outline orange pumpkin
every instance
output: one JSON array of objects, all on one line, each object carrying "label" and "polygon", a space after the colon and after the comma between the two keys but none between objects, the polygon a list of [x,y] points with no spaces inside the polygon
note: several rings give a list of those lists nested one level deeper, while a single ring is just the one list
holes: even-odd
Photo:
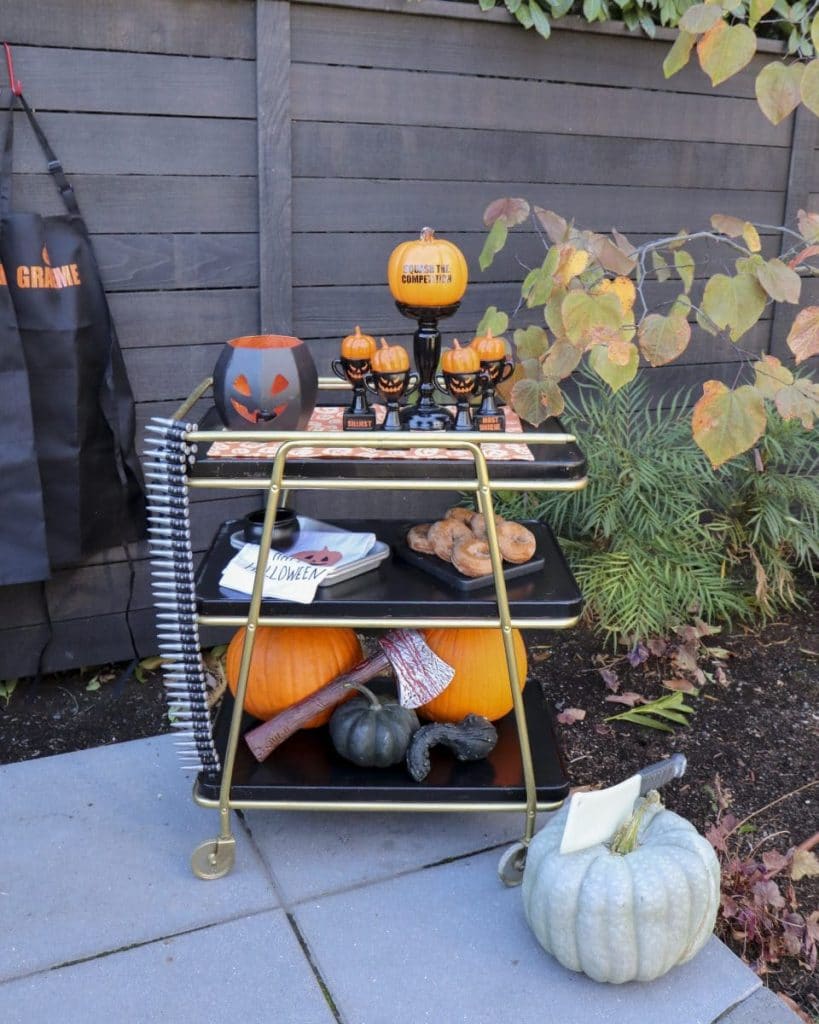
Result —
[{"label": "orange pumpkin", "polygon": [[376,343],[374,338],[361,332],[360,326],[356,325],[354,333],[345,337],[341,344],[341,356],[346,359],[357,360],[370,360],[376,349]]},{"label": "orange pumpkin", "polygon": [[474,349],[477,353],[480,361],[489,361],[506,359],[506,343],[504,337],[495,337],[489,328],[484,335],[476,336],[472,341],[470,347]]},{"label": "orange pumpkin", "polygon": [[480,359],[477,351],[468,346],[462,348],[457,339],[453,339],[453,348],[444,351],[442,357],[442,369],[448,373],[472,373],[480,369]]},{"label": "orange pumpkin", "polygon": [[[494,722],[508,713],[514,706],[501,629],[463,628],[437,628],[423,631],[424,638],[432,650],[455,670],[455,676],[444,692],[417,710],[422,716],[440,722],[457,722],[470,713],[479,714]],[[527,672],[527,655],[520,630],[513,630],[513,643],[517,670],[522,691]]]},{"label": "orange pumpkin", "polygon": [[426,227],[421,230],[419,239],[400,243],[393,251],[388,260],[388,282],[393,298],[406,305],[416,307],[444,307],[459,302],[465,293],[468,282],[468,271],[466,261],[461,251],[452,242],[435,238],[433,229]]},{"label": "orange pumpkin", "polygon": [[385,338],[381,337],[381,348],[376,348],[371,358],[371,367],[373,371],[380,373],[389,373],[402,372],[409,369],[409,357],[405,349],[401,345],[390,346]]},{"label": "orange pumpkin", "polygon": [[[283,626],[279,627],[258,627],[251,662],[245,700],[245,709],[260,720],[267,720],[317,690],[337,676],[349,671],[364,657],[357,635],[349,628],[296,627]],[[235,633],[228,647],[225,664],[226,678],[232,694],[236,693],[245,632],[244,626]],[[324,724],[333,712],[331,708],[310,720],[305,727],[312,728]]]}]

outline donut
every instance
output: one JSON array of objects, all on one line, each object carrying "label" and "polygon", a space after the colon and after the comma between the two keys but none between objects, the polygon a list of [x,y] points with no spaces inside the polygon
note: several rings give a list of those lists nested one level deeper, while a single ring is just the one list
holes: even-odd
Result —
[{"label": "donut", "polygon": [[475,514],[473,510],[458,506],[448,509],[445,515],[446,518],[454,519],[465,523],[466,525],[470,525],[470,520]]},{"label": "donut", "polygon": [[452,550],[451,560],[454,567],[464,575],[473,578],[491,574],[492,566],[487,541],[474,537],[470,539],[462,539],[455,544]]},{"label": "donut", "polygon": [[533,557],[536,547],[536,539],[533,533],[520,523],[505,521],[498,525],[498,539],[500,552],[504,560],[516,564],[520,564],[528,561]]},{"label": "donut", "polygon": [[410,549],[419,552],[427,554],[432,554],[433,550],[428,538],[428,534],[431,524],[417,524],[410,529],[406,536],[406,542]]},{"label": "donut", "polygon": [[[479,513],[473,513],[469,521],[469,526],[475,536],[479,538],[486,538],[486,526],[484,514]],[[498,528],[506,521],[495,513],[495,523]]]},{"label": "donut", "polygon": [[470,539],[474,537],[469,527],[458,519],[448,518],[434,523],[430,526],[427,538],[434,554],[446,562],[450,562],[454,544],[459,540]]}]

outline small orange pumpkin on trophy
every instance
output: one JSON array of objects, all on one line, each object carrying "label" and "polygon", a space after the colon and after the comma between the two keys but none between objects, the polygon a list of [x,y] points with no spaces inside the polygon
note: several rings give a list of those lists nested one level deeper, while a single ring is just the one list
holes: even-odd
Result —
[{"label": "small orange pumpkin on trophy", "polygon": [[371,371],[366,380],[366,387],[385,402],[386,412],[382,430],[395,431],[402,429],[400,417],[400,402],[403,397],[416,389],[419,375],[410,372],[409,356],[401,345],[389,345],[382,336],[381,347],[376,349],[371,358]]},{"label": "small orange pumpkin on trophy", "polygon": [[512,363],[507,360],[507,352],[505,338],[495,336],[488,328],[485,334],[473,338],[470,346],[477,354],[480,362],[482,386],[482,397],[480,407],[473,415],[473,422],[475,429],[483,431],[503,431],[505,427],[505,415],[498,407],[495,395],[495,390],[498,384],[508,379],[514,368]]}]

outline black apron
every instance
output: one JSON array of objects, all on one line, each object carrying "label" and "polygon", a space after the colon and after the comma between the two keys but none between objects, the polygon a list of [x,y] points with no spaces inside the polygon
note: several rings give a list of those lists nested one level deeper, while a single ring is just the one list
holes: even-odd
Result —
[{"label": "black apron", "polygon": [[[144,484],[134,445],[134,402],[88,233],[71,187],[24,97],[11,95],[0,168],[0,401],[11,405],[0,410],[0,585],[46,579],[50,570],[78,563],[99,550],[145,537]],[[62,197],[68,214],[47,217],[11,210],[13,108],[18,98],[46,157],[48,169]]]}]

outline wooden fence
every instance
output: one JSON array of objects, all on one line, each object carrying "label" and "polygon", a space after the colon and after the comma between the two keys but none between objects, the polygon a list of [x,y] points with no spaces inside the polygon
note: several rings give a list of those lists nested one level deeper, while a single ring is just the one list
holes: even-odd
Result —
[{"label": "wooden fence", "polygon": [[[212,368],[225,339],[262,329],[293,333],[309,341],[322,373],[352,325],[408,343],[412,324],[398,315],[385,286],[385,263],[392,246],[428,223],[463,247],[473,282],[447,333],[468,337],[488,304],[511,310],[519,293],[520,263],[542,258],[536,235],[520,231],[487,274],[477,269],[486,203],[501,195],[521,195],[600,231],[616,226],[635,240],[705,225],[712,212],[730,213],[775,226],[818,193],[815,117],[798,115],[775,129],[761,116],[754,99],[754,66],[715,91],[694,67],[665,83],[660,66],[668,44],[630,36],[616,27],[593,30],[573,24],[555,31],[548,43],[512,24],[504,11],[482,14],[476,5],[438,0],[295,0],[0,0],[0,27],[14,49],[18,75],[74,185],[98,253],[138,407],[138,432],[152,414],[167,414]],[[142,655],[155,649],[145,546],[136,549],[136,579],[129,606],[129,573],[122,551],[113,550],[74,570],[58,572],[45,589],[54,629],[44,666],[60,668],[130,657],[125,608]],[[0,679],[32,672],[46,633],[39,585],[0,587]],[[735,375],[737,353],[700,335],[678,365],[652,372],[656,390]],[[15,163],[17,204],[55,212],[60,208],[35,143],[21,122]],[[203,551],[218,523],[257,502],[253,497],[193,491],[195,548]],[[774,313],[744,340],[753,352],[781,351],[790,318]],[[778,239],[767,232],[764,249],[774,253]],[[649,296],[662,300],[670,286],[657,286]]]}]

